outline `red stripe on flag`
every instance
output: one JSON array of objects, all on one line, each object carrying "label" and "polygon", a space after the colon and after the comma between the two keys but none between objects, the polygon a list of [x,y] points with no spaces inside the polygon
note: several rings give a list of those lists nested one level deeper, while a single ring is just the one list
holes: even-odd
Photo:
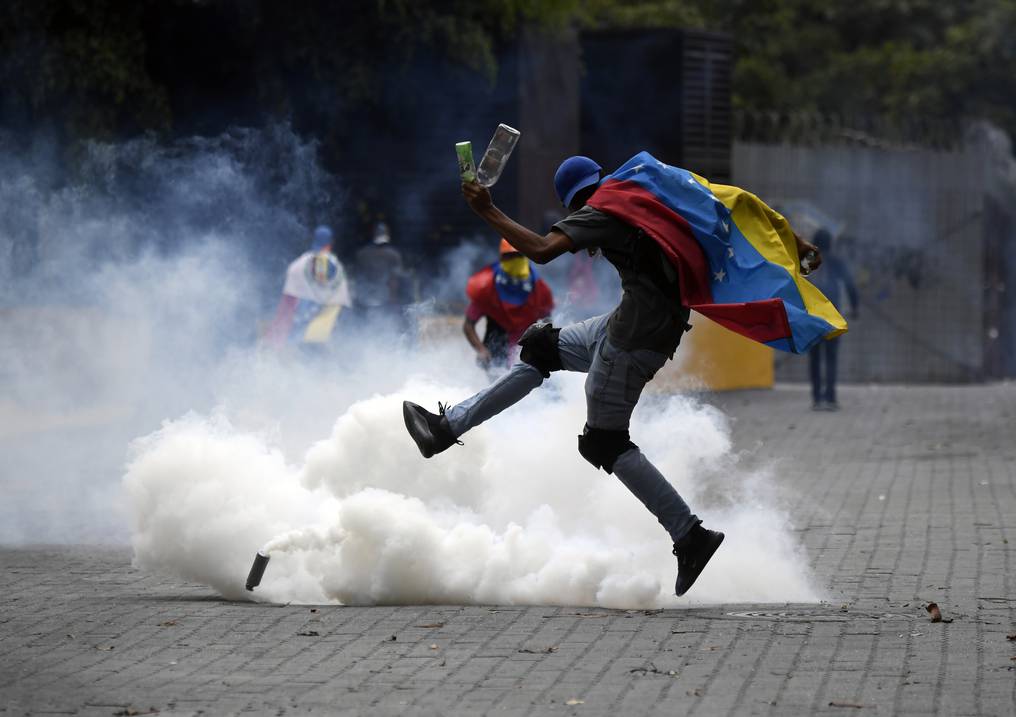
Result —
[{"label": "red stripe on flag", "polygon": [[592,196],[588,202],[590,206],[640,228],[658,244],[679,273],[683,303],[688,306],[696,304],[712,304],[708,262],[687,221],[660,201],[654,194],[635,182],[628,180],[621,181],[607,180]]},{"label": "red stripe on flag", "polygon": [[641,229],[657,243],[680,274],[682,303],[724,327],[754,340],[764,343],[793,336],[782,299],[775,298],[743,303],[714,304],[712,294],[708,262],[687,221],[671,209],[646,188],[633,181],[608,180],[590,197],[589,205]]},{"label": "red stripe on flag", "polygon": [[700,304],[689,307],[730,330],[762,343],[791,337],[789,321],[782,299],[774,298],[745,303],[723,304]]}]

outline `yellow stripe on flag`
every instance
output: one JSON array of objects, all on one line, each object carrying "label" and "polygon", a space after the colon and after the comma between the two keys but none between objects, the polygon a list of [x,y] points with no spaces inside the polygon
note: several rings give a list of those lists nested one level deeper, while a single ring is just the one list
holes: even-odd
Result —
[{"label": "yellow stripe on flag", "polygon": [[328,341],[341,310],[341,305],[325,306],[315,318],[309,322],[304,332],[303,341],[307,343],[323,343]]},{"label": "yellow stripe on flag", "polygon": [[812,284],[801,275],[796,241],[792,229],[784,217],[767,205],[754,194],[735,186],[711,183],[703,177],[693,174],[730,212],[734,223],[745,237],[766,261],[784,268],[794,280],[808,313],[824,320],[834,328],[825,335],[826,340],[847,332],[847,322],[832,303]]}]

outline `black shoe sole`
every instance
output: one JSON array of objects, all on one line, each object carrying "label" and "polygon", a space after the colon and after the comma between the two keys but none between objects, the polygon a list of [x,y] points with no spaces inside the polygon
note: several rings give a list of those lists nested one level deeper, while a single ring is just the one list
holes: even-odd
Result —
[{"label": "black shoe sole", "polygon": [[418,405],[408,401],[403,401],[403,408],[404,421],[408,432],[424,458],[431,458],[435,452],[433,448],[434,442],[425,417],[421,415],[417,409],[424,410]]},{"label": "black shoe sole", "polygon": [[678,597],[682,596],[688,592],[695,583],[711,559],[714,554],[725,538],[725,534],[717,531],[719,538],[708,547],[698,571],[693,575],[688,583],[682,590],[678,590],[677,586],[675,586],[675,592]]}]

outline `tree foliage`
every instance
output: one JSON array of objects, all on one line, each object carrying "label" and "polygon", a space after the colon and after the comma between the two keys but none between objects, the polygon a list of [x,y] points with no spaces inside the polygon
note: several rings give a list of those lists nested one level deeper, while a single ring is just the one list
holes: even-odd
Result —
[{"label": "tree foliage", "polygon": [[30,128],[48,125],[65,138],[110,137],[150,130],[159,132],[199,130],[217,111],[243,119],[267,112],[285,116],[298,104],[318,101],[313,94],[327,88],[327,102],[359,107],[377,101],[392,66],[409,66],[425,52],[479,71],[491,81],[496,74],[498,51],[523,25],[605,27],[692,27],[731,32],[737,48],[733,98],[737,107],[766,111],[810,111],[844,115],[879,114],[905,119],[985,116],[1016,132],[1016,0],[970,0],[960,3],[931,0],[611,0],[314,0],[294,4],[266,0],[7,0],[0,5],[0,124]]},{"label": "tree foliage", "polygon": [[[734,34],[740,55],[735,78],[735,98],[742,107],[831,112],[845,115],[877,113],[900,119],[986,116],[1012,126],[1012,97],[1016,87],[1016,42],[1011,31],[1016,25],[1016,4],[1010,0],[974,0],[964,3],[945,3],[934,0],[855,0],[851,3],[815,2],[751,3],[727,0],[712,7]],[[763,6],[770,5],[772,12],[765,13]]]},{"label": "tree foliage", "polygon": [[969,0],[961,3],[921,0],[638,0],[633,2],[591,0],[582,20],[592,26],[683,26],[725,31],[733,36],[737,53],[734,77],[734,103],[741,108],[762,111],[830,113],[846,116],[877,114],[899,119],[988,117],[1016,132],[1016,16],[1016,0]]}]

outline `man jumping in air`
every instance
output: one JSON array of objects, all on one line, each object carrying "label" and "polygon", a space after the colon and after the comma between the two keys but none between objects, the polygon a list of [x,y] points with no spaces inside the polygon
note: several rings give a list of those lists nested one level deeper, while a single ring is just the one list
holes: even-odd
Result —
[{"label": "man jumping in air", "polygon": [[629,420],[643,389],[677,349],[693,308],[727,327],[775,347],[802,353],[821,338],[845,331],[845,323],[812,285],[800,278],[799,257],[809,251],[812,268],[822,261],[814,247],[799,239],[782,218],[746,191],[709,183],[684,170],[664,164],[643,151],[606,179],[598,163],[581,155],[565,159],[555,174],[555,190],[570,214],[542,237],[515,222],[494,205],[488,190],[473,182],[461,185],[471,209],[522,254],[543,265],[567,251],[600,251],[620,274],[623,296],[615,311],[558,329],[544,321],[533,325],[520,337],[521,360],[484,390],[454,406],[440,406],[438,415],[406,400],[402,406],[407,429],[426,459],[447,449],[466,432],[516,403],[557,370],[586,372],[587,417],[577,451],[593,465],[617,476],[660,522],[672,538],[679,569],[674,591],[680,596],[689,590],[721,543],[725,534],[704,528],[679,494],[630,439]]}]

